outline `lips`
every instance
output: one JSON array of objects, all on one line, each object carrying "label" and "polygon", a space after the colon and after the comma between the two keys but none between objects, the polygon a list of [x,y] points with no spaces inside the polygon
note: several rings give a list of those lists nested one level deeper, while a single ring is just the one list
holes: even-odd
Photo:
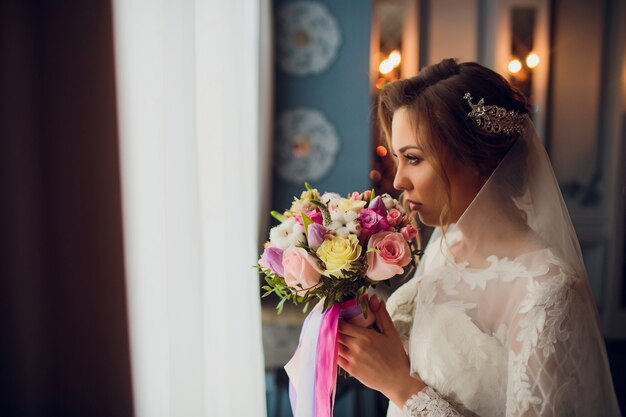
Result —
[{"label": "lips", "polygon": [[422,204],[421,203],[417,203],[412,201],[409,201],[409,207],[411,211],[417,211],[421,208]]}]

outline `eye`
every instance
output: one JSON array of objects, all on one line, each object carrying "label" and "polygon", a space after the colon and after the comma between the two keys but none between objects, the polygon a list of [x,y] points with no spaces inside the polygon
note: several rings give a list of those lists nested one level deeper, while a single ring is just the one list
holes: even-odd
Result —
[{"label": "eye", "polygon": [[423,159],[423,158],[414,155],[408,154],[404,154],[403,156],[407,161],[410,165],[416,165],[420,163]]}]

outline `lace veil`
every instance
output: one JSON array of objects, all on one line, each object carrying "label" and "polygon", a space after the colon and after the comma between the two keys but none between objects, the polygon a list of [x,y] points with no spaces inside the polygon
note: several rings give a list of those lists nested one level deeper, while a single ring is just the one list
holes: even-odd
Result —
[{"label": "lace veil", "polygon": [[[547,155],[528,116],[523,116],[524,131],[459,220],[442,234],[437,231],[429,243],[419,277],[419,303],[455,305],[482,334],[490,335],[504,347],[501,357],[487,346],[477,351],[475,361],[471,354],[463,365],[481,376],[483,384],[493,384],[493,390],[507,391],[493,394],[507,399],[499,415],[618,416],[619,412],[611,378],[598,316],[577,238]],[[415,315],[409,350],[413,371],[426,380],[430,377],[418,366],[425,361],[412,347],[423,342],[424,328],[433,310],[422,309]],[[490,375],[484,364],[499,362],[507,372],[503,375]],[[472,382],[458,380],[459,388],[449,391],[463,393]],[[430,269],[428,265],[447,265],[445,271]],[[483,405],[474,405],[476,411],[490,400],[482,398]],[[435,257],[443,257],[442,263],[433,262]],[[476,339],[477,345],[492,343]],[[431,372],[437,372],[436,366],[430,363]],[[451,333],[454,329],[434,329]],[[465,398],[452,398],[462,402]]]}]

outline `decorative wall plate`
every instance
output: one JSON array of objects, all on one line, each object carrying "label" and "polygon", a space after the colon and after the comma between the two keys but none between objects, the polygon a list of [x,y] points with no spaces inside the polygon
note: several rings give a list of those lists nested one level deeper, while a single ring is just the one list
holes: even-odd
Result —
[{"label": "decorative wall plate", "polygon": [[282,112],[278,118],[277,126],[276,159],[276,169],[281,178],[287,181],[302,185],[306,181],[314,181],[323,177],[334,164],[339,147],[339,139],[335,128],[321,112],[313,109],[300,108]]},{"label": "decorative wall plate", "polygon": [[278,64],[283,71],[291,75],[302,76],[320,73],[327,69],[336,58],[341,41],[341,34],[338,22],[322,3],[300,0],[283,4],[279,9],[276,16],[276,36]]}]

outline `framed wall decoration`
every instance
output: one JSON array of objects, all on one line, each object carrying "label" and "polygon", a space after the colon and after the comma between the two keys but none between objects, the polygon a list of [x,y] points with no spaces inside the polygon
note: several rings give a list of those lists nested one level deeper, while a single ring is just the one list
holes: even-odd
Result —
[{"label": "framed wall decoration", "polygon": [[276,169],[281,178],[287,181],[301,185],[306,181],[315,181],[327,174],[334,164],[336,156],[339,150],[339,137],[333,124],[318,110],[307,108],[298,108],[282,112],[278,118],[276,128],[277,135],[276,146]]},{"label": "framed wall decoration", "polygon": [[302,0],[286,3],[280,7],[276,16],[276,33],[277,59],[278,67],[287,74],[297,76],[305,76],[321,73],[327,69],[337,57],[342,38],[338,21],[330,12],[324,4],[318,2]]}]

